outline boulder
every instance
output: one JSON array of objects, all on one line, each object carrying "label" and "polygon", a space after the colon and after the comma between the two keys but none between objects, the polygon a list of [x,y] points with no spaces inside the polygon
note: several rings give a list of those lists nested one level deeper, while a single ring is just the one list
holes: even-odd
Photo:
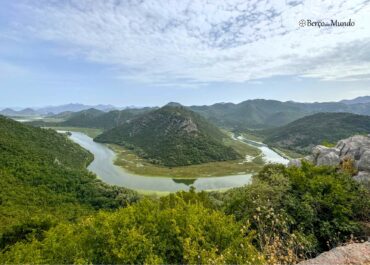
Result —
[{"label": "boulder", "polygon": [[361,154],[361,155],[358,161],[358,170],[361,171],[365,171],[370,172],[370,149],[365,151]]},{"label": "boulder", "polygon": [[340,158],[339,156],[340,150],[336,148],[329,148],[324,146],[318,145],[312,149],[312,158],[311,160],[317,165],[330,165],[334,166],[339,164],[340,162]]},{"label": "boulder", "polygon": [[[315,146],[312,150],[312,154],[300,160],[306,160],[314,164],[319,166],[321,165],[338,166],[344,161],[349,160],[353,160],[354,169],[359,172],[355,179],[359,181],[369,181],[370,171],[370,136],[359,135],[355,135],[346,139],[340,140],[334,148],[329,148],[321,145]],[[298,159],[293,159],[287,166],[301,166],[301,161]]]},{"label": "boulder", "polygon": [[354,177],[355,180],[359,182],[366,183],[370,183],[370,172],[363,171],[359,171],[357,175],[355,176]]},{"label": "boulder", "polygon": [[323,165],[335,166],[339,164],[340,162],[340,158],[338,154],[338,152],[332,151],[325,153],[319,155],[317,159],[316,163],[318,166]]},{"label": "boulder", "polygon": [[301,159],[291,159],[288,164],[287,166],[290,167],[292,166],[301,167],[302,165]]},{"label": "boulder", "polygon": [[370,242],[366,242],[364,243],[356,243],[343,246],[335,248],[327,252],[321,254],[315,258],[298,263],[298,265],[347,265],[353,264],[360,265],[366,265],[370,264]]}]

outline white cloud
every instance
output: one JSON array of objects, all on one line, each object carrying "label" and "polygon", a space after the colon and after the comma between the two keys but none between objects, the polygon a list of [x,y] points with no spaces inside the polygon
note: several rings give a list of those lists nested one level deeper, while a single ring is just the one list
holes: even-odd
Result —
[{"label": "white cloud", "polygon": [[[340,1],[336,0],[323,1],[319,0],[246,1],[240,0],[193,1],[177,0],[112,0],[28,1],[24,0],[18,7],[19,14],[16,28],[20,34],[31,34],[36,38],[57,43],[63,46],[67,52],[93,62],[106,64],[117,69],[119,77],[138,81],[171,84],[179,80],[191,86],[208,82],[241,82],[279,75],[292,75],[330,80],[359,79],[370,76],[370,2],[363,0]],[[351,18],[357,24],[352,28],[316,28],[312,27],[298,28],[299,19],[325,20],[330,19],[347,20]]]}]

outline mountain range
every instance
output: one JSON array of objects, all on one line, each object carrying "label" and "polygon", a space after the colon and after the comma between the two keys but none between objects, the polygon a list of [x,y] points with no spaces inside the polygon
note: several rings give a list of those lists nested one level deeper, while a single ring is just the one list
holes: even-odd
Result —
[{"label": "mountain range", "polygon": [[27,108],[19,110],[15,110],[10,108],[6,108],[0,111],[0,115],[9,116],[33,116],[38,115],[42,116],[49,115],[54,115],[59,114],[65,112],[76,112],[81,111],[92,108],[103,111],[109,111],[117,108],[112,105],[87,105],[76,103],[70,103],[72,104],[68,104],[57,106],[50,106],[39,108]]}]

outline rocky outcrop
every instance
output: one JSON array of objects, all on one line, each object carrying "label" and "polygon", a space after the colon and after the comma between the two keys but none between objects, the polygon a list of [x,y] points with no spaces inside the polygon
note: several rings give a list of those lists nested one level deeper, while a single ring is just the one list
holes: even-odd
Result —
[{"label": "rocky outcrop", "polygon": [[[335,166],[339,165],[345,161],[352,161],[354,169],[358,172],[354,178],[359,181],[363,181],[370,182],[370,137],[362,135],[357,135],[352,137],[345,139],[339,141],[336,146],[331,148],[319,145],[312,149],[312,154],[304,158],[303,159],[308,161],[316,165],[326,165]],[[301,159],[294,159],[290,161],[289,166],[301,166]]]},{"label": "rocky outcrop", "polygon": [[337,264],[344,265],[366,265],[370,264],[370,242],[366,242],[364,243],[356,243],[343,246],[335,248],[327,252],[322,253],[318,257],[298,263],[298,265],[339,265]]}]

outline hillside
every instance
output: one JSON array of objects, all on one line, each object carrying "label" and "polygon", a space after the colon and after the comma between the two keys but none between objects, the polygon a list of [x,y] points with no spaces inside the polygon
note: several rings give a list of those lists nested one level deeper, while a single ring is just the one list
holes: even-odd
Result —
[{"label": "hillside", "polygon": [[[95,128],[99,129],[106,130],[113,128],[122,124],[132,119],[137,116],[152,110],[152,108],[146,107],[148,108],[135,109],[113,110],[108,112],[104,112],[96,109],[92,109],[84,110],[77,112],[63,112],[63,113],[51,116],[44,120],[40,120],[28,122],[26,123],[34,126],[45,127],[76,127]],[[47,120],[63,120],[61,121],[49,121]]]},{"label": "hillside", "polygon": [[133,150],[140,156],[149,159],[152,163],[161,164],[167,166],[176,166],[197,164],[214,161],[223,161],[236,159],[240,157],[238,153],[231,148],[223,145],[222,141],[225,136],[220,130],[208,122],[200,116],[184,107],[170,106],[166,106],[159,109],[140,116],[133,120],[110,130],[96,137],[95,141],[106,143],[112,143],[120,145]]},{"label": "hillside", "polygon": [[98,117],[104,114],[104,112],[103,111],[91,108],[92,109],[84,110],[70,114],[67,116],[67,120],[63,122],[61,122],[62,126],[71,126],[86,127],[90,127],[91,123]]},{"label": "hillside", "polygon": [[42,237],[43,232],[61,221],[73,221],[83,215],[91,214],[96,209],[104,208],[109,209],[124,205],[135,199],[135,193],[122,188],[106,185],[86,170],[86,166],[92,161],[93,155],[68,139],[66,135],[59,134],[52,130],[41,129],[25,125],[7,118],[0,116],[0,225],[0,250],[19,241]]},{"label": "hillside", "polygon": [[308,153],[313,146],[320,144],[334,144],[339,140],[357,134],[363,134],[370,133],[370,116],[359,115],[348,113],[318,113],[300,119],[282,127],[266,131],[263,133],[267,136],[264,142],[269,145],[279,148],[291,150],[304,154]]},{"label": "hillside", "polygon": [[191,106],[190,108],[194,111],[200,114],[216,125],[230,129],[242,131],[248,129],[264,129],[280,127],[300,118],[320,112],[346,112],[364,115],[370,115],[370,103],[361,103],[347,104],[340,102],[308,103],[302,103],[290,101],[284,102],[273,100],[256,99],[254,100],[248,100],[237,104],[229,103],[219,103],[209,106]]}]

